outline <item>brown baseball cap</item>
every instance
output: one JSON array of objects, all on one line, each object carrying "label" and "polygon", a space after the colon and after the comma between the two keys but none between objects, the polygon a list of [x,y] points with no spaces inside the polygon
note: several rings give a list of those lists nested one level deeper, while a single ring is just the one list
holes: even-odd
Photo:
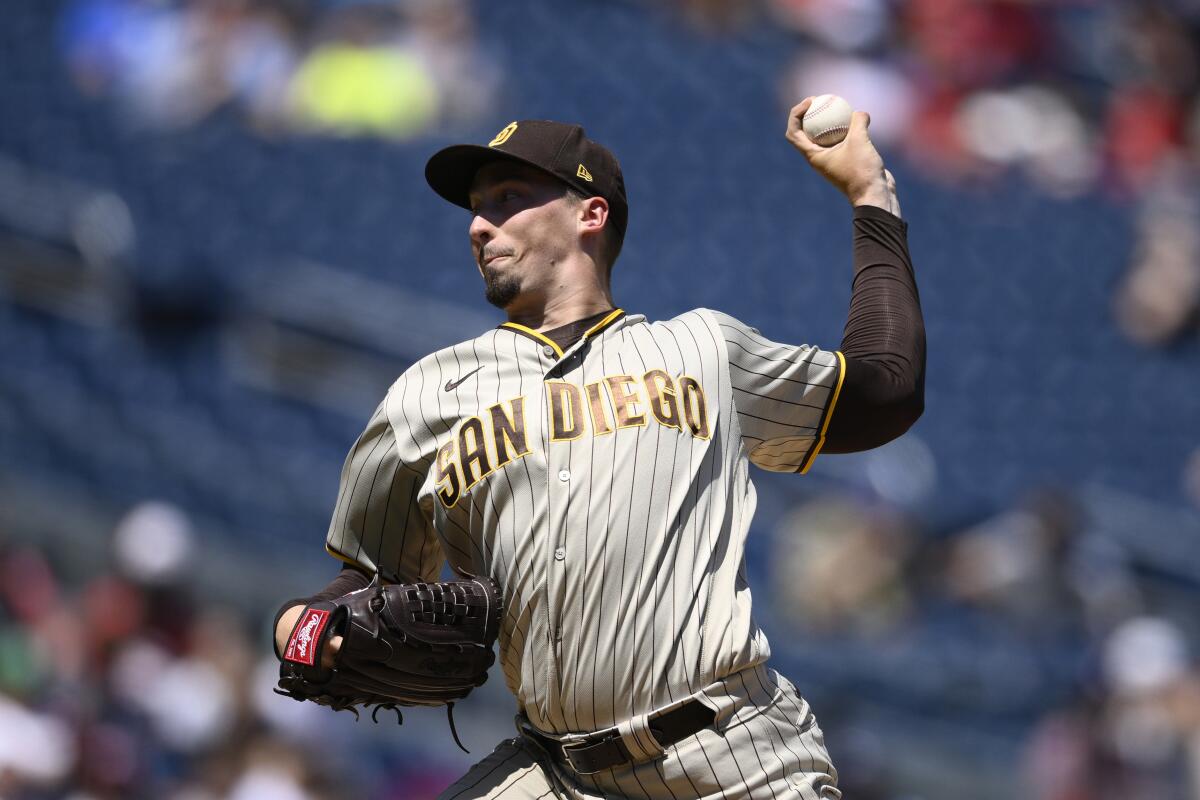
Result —
[{"label": "brown baseball cap", "polygon": [[425,170],[426,181],[441,196],[453,204],[469,209],[469,191],[476,173],[485,165],[502,159],[530,165],[550,174],[587,196],[600,196],[608,201],[610,217],[617,230],[625,233],[628,217],[628,208],[624,183],[619,163],[611,151],[588,138],[581,126],[543,120],[522,120],[512,122],[504,128],[485,146],[466,144],[450,146],[435,153],[428,161]]}]

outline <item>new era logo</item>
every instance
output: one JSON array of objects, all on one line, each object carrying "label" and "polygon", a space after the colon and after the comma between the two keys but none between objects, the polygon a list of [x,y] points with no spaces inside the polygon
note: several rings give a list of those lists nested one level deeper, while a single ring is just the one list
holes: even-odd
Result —
[{"label": "new era logo", "polygon": [[579,164],[577,172],[577,176],[589,182],[593,182],[593,178],[589,171],[581,164]]},{"label": "new era logo", "polygon": [[318,609],[308,609],[294,629],[287,645],[284,656],[286,660],[311,666],[315,665],[317,645],[330,616],[330,611]]},{"label": "new era logo", "polygon": [[489,147],[495,147],[505,143],[517,129],[518,124],[515,120],[501,130],[489,143]]}]

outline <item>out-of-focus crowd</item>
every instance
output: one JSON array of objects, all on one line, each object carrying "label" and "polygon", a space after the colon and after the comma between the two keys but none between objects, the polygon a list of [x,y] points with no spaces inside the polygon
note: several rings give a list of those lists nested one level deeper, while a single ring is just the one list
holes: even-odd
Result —
[{"label": "out-of-focus crowd", "polygon": [[60,43],[75,82],[85,93],[114,97],[129,121],[167,129],[190,124],[225,109],[241,115],[265,134],[289,129],[345,136],[364,135],[404,138],[428,131],[470,123],[491,110],[501,84],[500,69],[477,40],[473,14],[466,0],[385,0],[323,4],[281,0],[70,0],[60,22]]},{"label": "out-of-focus crowd", "polygon": [[[1049,194],[1067,199],[1096,190],[1139,205],[1136,254],[1114,296],[1115,317],[1128,338],[1148,346],[1167,345],[1196,330],[1200,309],[1200,210],[1196,173],[1200,146],[1200,11],[1195,4],[1167,1],[1096,3],[1040,0],[671,0],[682,16],[729,35],[765,22],[796,34],[795,56],[779,76],[781,102],[786,106],[807,95],[834,91],[873,113],[872,135],[932,178],[974,188],[1015,174]],[[60,22],[60,44],[75,81],[87,93],[115,97],[129,119],[160,127],[185,126],[225,108],[237,111],[263,132],[293,131],[406,138],[433,130],[451,130],[489,119],[502,104],[503,67],[478,31],[472,0],[345,0],[312,4],[293,0],[70,0]]]},{"label": "out-of-focus crowd", "polygon": [[[1200,795],[1200,670],[1192,653],[1197,632],[1189,616],[1200,586],[1177,575],[1157,584],[1093,527],[1070,494],[1045,490],[992,517],[940,534],[880,501],[824,495],[796,506],[752,544],[752,569],[767,572],[755,589],[777,654],[771,663],[813,688],[849,798],[869,800],[950,796],[897,771],[922,745],[878,730],[874,749],[848,736],[862,707],[887,703],[911,720],[942,715],[969,729],[1001,725],[999,759],[1007,761],[1000,787],[1032,800],[1192,800]],[[151,502],[135,506],[117,525],[102,559],[0,538],[0,797],[11,799],[321,800],[325,798],[428,799],[454,780],[462,765],[434,762],[395,732],[422,734],[410,718],[403,729],[356,723],[347,715],[273,694],[278,664],[269,650],[268,610],[239,608],[200,592],[197,567],[214,556],[201,552],[185,515],[174,506]],[[817,688],[831,678],[803,652],[829,654],[828,670],[846,693]],[[996,796],[996,778],[979,775],[978,796]],[[474,713],[507,715],[507,707]]]},{"label": "out-of-focus crowd", "polygon": [[383,727],[355,725],[349,715],[280,697],[272,692],[278,673],[262,614],[202,599],[191,571],[207,556],[197,552],[187,517],[173,506],[147,502],[134,508],[116,527],[108,559],[81,567],[63,553],[6,540],[0,531],[0,796],[8,800],[141,800],[314,800],[369,797],[415,800],[433,797],[457,775],[396,748],[378,748],[368,736]]},{"label": "out-of-focus crowd", "polygon": [[[923,670],[934,688],[922,702],[928,715],[954,715],[971,706],[984,713],[979,718],[1026,720],[1017,727],[1014,772],[1020,771],[1021,797],[1039,800],[1191,800],[1200,796],[1200,669],[1193,653],[1196,580],[1175,575],[1157,586],[1114,540],[1099,534],[1070,494],[1041,490],[1013,508],[943,536],[931,535],[903,514],[859,498],[823,497],[795,508],[777,527],[770,556],[772,606],[785,610],[783,621],[813,649],[858,640],[873,677],[906,669]],[[857,767],[845,774],[846,797],[875,800],[893,797],[879,778],[896,769],[894,750],[840,753]],[[848,660],[838,668],[855,669]]]}]

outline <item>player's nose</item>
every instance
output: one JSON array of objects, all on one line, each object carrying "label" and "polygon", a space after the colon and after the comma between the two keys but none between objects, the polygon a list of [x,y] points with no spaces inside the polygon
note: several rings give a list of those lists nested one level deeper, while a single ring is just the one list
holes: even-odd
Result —
[{"label": "player's nose", "polygon": [[474,214],[469,227],[469,233],[472,244],[477,248],[480,248],[493,238],[495,234],[495,226],[479,214]]}]

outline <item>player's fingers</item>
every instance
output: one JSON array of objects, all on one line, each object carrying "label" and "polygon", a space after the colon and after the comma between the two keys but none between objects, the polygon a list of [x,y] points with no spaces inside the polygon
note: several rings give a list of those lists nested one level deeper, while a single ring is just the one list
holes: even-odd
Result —
[{"label": "player's fingers", "polygon": [[342,636],[334,636],[329,641],[321,655],[322,667],[328,669],[333,667],[336,662],[336,657],[344,640]]},{"label": "player's fingers", "polygon": [[804,133],[802,129],[789,133],[788,138],[791,143],[803,154],[811,160],[813,156],[819,154],[824,148],[817,145]]},{"label": "player's fingers", "polygon": [[868,113],[863,111],[854,111],[851,116],[849,128],[846,137],[839,145],[844,144],[854,143],[856,149],[864,147],[874,149],[868,131],[868,127],[870,123],[870,117]]},{"label": "player's fingers", "polygon": [[812,98],[807,96],[805,99],[791,108],[788,115],[786,129],[786,133],[790,139],[793,132],[802,128],[802,119],[808,108],[811,104]]},{"label": "player's fingers", "polygon": [[851,116],[848,137],[866,137],[868,128],[870,123],[870,115],[864,111],[854,111]]},{"label": "player's fingers", "polygon": [[786,138],[799,150],[808,157],[820,151],[821,148],[812,141],[803,130],[803,118],[812,102],[813,97],[808,97],[792,108],[789,114]]},{"label": "player's fingers", "polygon": [[813,97],[810,96],[805,98],[799,103],[792,107],[789,113],[788,122],[788,130],[800,124],[804,114],[812,103]]}]

